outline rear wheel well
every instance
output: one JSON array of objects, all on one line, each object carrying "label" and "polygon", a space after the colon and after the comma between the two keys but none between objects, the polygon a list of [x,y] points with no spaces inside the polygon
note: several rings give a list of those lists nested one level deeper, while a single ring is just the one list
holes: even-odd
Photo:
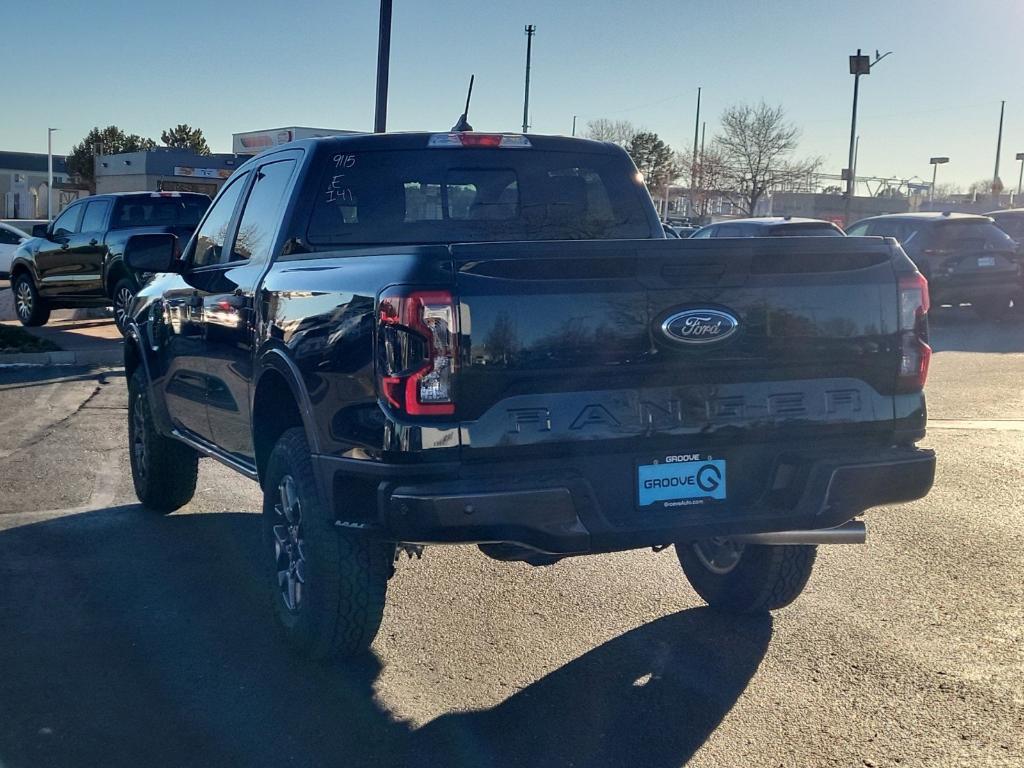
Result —
[{"label": "rear wheel well", "polygon": [[105,293],[108,298],[113,297],[115,287],[119,281],[125,278],[131,278],[132,274],[128,268],[120,261],[116,261],[108,270],[105,282]]},{"label": "rear wheel well", "polygon": [[270,454],[281,435],[291,427],[305,428],[298,404],[285,377],[277,371],[271,370],[263,374],[258,382],[253,402],[252,420],[254,449],[258,474],[262,484],[265,475]]}]

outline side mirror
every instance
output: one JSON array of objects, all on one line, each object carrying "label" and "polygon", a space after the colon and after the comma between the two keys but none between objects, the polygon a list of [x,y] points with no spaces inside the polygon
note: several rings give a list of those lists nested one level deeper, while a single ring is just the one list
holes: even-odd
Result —
[{"label": "side mirror", "polygon": [[177,237],[169,233],[150,233],[131,236],[126,243],[124,251],[124,260],[128,267],[139,272],[150,273],[180,272],[180,263],[177,258]]},{"label": "side mirror", "polygon": [[49,225],[44,223],[45,224],[37,224],[33,225],[31,233],[33,237],[48,239],[48,233]]}]

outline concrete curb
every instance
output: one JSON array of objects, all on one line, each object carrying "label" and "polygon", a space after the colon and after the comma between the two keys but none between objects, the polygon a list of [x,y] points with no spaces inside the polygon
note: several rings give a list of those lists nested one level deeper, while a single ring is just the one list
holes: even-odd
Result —
[{"label": "concrete curb", "polygon": [[35,353],[20,353],[0,354],[0,367],[11,364],[16,365],[37,365],[41,366],[66,365],[119,365],[123,363],[123,351],[122,346],[111,349],[67,351],[59,351]]}]

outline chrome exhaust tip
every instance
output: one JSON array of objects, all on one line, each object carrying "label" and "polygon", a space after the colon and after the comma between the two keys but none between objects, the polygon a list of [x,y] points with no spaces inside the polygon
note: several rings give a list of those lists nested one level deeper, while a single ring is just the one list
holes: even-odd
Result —
[{"label": "chrome exhaust tip", "polygon": [[807,545],[830,544],[863,544],[866,540],[866,527],[864,522],[857,520],[852,520],[844,524],[833,528],[785,531],[744,534],[728,537],[734,541],[746,544],[773,545]]}]

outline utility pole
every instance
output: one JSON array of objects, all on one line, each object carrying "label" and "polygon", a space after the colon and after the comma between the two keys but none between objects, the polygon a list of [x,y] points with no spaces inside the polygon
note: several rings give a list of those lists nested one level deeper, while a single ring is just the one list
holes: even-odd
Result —
[{"label": "utility pole", "polygon": [[382,133],[386,131],[387,105],[392,17],[392,0],[381,0],[380,5],[379,35],[377,73],[377,82],[374,126],[374,133]]},{"label": "utility pole", "polygon": [[698,87],[695,121],[693,151],[691,165],[690,188],[690,203],[689,207],[692,212],[696,205],[696,174],[698,158],[697,156],[698,148],[698,140],[700,124],[700,109],[702,88]]},{"label": "utility pole", "polygon": [[854,85],[848,165],[844,172],[847,180],[844,220],[846,225],[850,224],[852,200],[855,190],[855,163],[856,141],[856,127],[860,76],[870,74],[872,67],[891,53],[891,51],[881,55],[877,52],[873,63],[869,55],[862,55],[861,49],[857,49],[856,54],[849,57],[849,73],[854,75],[855,80]]},{"label": "utility pole", "polygon": [[577,116],[578,115],[573,115],[572,131],[571,136],[575,137],[576,128]]},{"label": "utility pole", "polygon": [[53,220],[52,211],[53,198],[52,191],[54,182],[53,175],[52,133],[60,129],[52,128],[48,128],[48,171],[47,204],[47,218],[48,222]]},{"label": "utility pole", "polygon": [[1018,185],[1017,195],[1018,199],[1021,195],[1022,189],[1022,182],[1024,182],[1024,153],[1016,153],[1016,159],[1021,162],[1021,166]]},{"label": "utility pole", "polygon": [[532,39],[535,33],[536,29],[535,25],[530,24],[525,26],[525,31],[527,38],[526,67],[525,72],[525,87],[523,117],[522,132],[528,134],[529,124],[529,106],[530,84],[531,68],[532,46]]},{"label": "utility pole", "polygon": [[[704,155],[705,146],[706,122],[702,122],[699,159],[699,185],[701,192],[701,209],[704,207],[703,203],[705,198],[704,191],[704,176],[705,172]],[[701,210],[697,216],[702,216],[704,212]],[[693,210],[689,213],[693,216]]]},{"label": "utility pole", "polygon": [[1003,123],[1005,107],[1005,101],[1001,101],[1001,107],[997,142],[994,173],[992,184],[992,202],[994,206],[998,206],[1000,201],[1001,183],[999,179],[999,173],[1002,135],[1003,131]]}]

